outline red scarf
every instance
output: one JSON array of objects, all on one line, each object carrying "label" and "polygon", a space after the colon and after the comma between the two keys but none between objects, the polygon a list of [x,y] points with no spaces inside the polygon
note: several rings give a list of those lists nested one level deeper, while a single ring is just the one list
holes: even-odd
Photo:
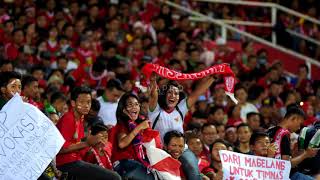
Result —
[{"label": "red scarf", "polygon": [[109,156],[105,150],[102,150],[103,155],[106,157],[107,161],[106,163],[107,163],[106,165],[102,164],[104,163],[102,162],[100,157],[98,153],[95,149],[96,148],[91,148],[90,150],[92,151],[99,165],[100,166],[107,169],[111,169],[111,170],[113,169],[111,161]]},{"label": "red scarf", "polygon": [[153,71],[162,77],[172,80],[195,80],[203,78],[209,75],[212,75],[219,74],[224,76],[224,82],[226,94],[237,104],[237,100],[235,99],[233,94],[235,82],[235,76],[229,65],[225,63],[217,65],[212,66],[202,71],[194,73],[184,73],[178,72],[156,64],[147,63],[142,69],[142,73],[145,75],[147,79],[149,79]]}]

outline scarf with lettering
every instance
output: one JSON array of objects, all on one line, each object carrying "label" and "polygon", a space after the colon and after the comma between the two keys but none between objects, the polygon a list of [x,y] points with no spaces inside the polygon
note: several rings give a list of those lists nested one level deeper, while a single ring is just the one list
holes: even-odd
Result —
[{"label": "scarf with lettering", "polygon": [[224,82],[226,94],[236,103],[237,103],[237,101],[234,96],[233,92],[234,90],[235,80],[235,76],[229,65],[225,63],[212,66],[202,71],[194,73],[183,73],[161,66],[157,64],[147,63],[142,69],[142,73],[145,75],[147,79],[149,79],[152,73],[153,72],[154,72],[160,76],[171,80],[195,80],[203,78],[210,75],[223,75],[224,77]]}]

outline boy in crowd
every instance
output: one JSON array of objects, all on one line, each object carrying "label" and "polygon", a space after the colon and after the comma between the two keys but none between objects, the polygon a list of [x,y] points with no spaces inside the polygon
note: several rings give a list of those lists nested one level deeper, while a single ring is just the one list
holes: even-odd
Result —
[{"label": "boy in crowd", "polygon": [[219,138],[218,136],[216,127],[212,124],[206,123],[201,128],[201,138],[203,143],[203,150],[201,154],[207,157],[208,159],[210,156],[210,147],[215,140]]},{"label": "boy in crowd", "polygon": [[271,141],[267,133],[261,132],[256,132],[252,134],[250,140],[250,148],[253,154],[254,155],[258,156],[274,158],[276,152],[276,148],[275,144],[271,144]]},{"label": "boy in crowd", "polygon": [[249,127],[250,127],[252,131],[259,131],[261,129],[260,124],[260,114],[256,112],[249,112],[247,115],[247,123]]},{"label": "boy in crowd", "polygon": [[98,114],[103,120],[105,125],[110,126],[115,126],[117,122],[116,115],[116,110],[118,105],[118,101],[123,93],[124,92],[121,81],[117,79],[112,79],[108,81],[106,87],[104,94],[100,97],[97,98],[97,99],[100,103],[101,107]]},{"label": "boy in crowd", "polygon": [[66,172],[73,177],[75,177],[78,179],[108,179],[121,180],[120,176],[116,173],[112,171],[103,168],[97,165],[92,164],[82,161],[82,155],[81,151],[87,147],[91,147],[99,143],[102,143],[104,140],[101,134],[93,135],[89,135],[86,139],[86,141],[81,141],[84,137],[84,116],[88,114],[91,106],[91,102],[92,98],[90,89],[85,87],[76,87],[71,94],[71,109],[66,113],[62,116],[57,125],[57,127],[62,135],[66,141],[58,155],[56,160],[58,169],[62,171],[62,172]]},{"label": "boy in crowd", "polygon": [[102,134],[103,140],[103,142],[101,142],[89,148],[84,157],[84,161],[94,164],[96,164],[100,166],[101,167],[112,170],[113,169],[111,159],[111,154],[112,146],[110,142],[108,142],[108,127],[101,122],[94,125],[91,129],[91,135],[93,135]]},{"label": "boy in crowd", "polygon": [[[290,160],[293,168],[295,168],[304,160],[308,158],[314,157],[317,153],[318,150],[314,148],[308,148],[302,153],[298,156],[291,158],[290,137],[290,133],[295,132],[299,130],[304,120],[305,115],[302,109],[296,105],[289,105],[286,113],[284,117],[277,126],[269,129],[268,132],[269,136],[273,139],[273,143],[277,146],[277,150],[275,156],[276,159]],[[291,172],[291,179],[312,179],[311,177],[295,171],[295,169]]]},{"label": "boy in crowd", "polygon": [[235,149],[235,152],[237,152],[245,154],[252,154],[251,150],[250,152],[250,147],[249,143],[251,135],[252,135],[252,131],[248,125],[248,124],[243,123],[237,126],[237,132],[239,144]]},{"label": "boy in crowd", "polygon": [[[192,151],[188,150],[185,151],[185,139],[184,134],[178,131],[174,130],[166,133],[164,137],[164,149],[175,159],[179,160],[181,163],[180,171],[182,176],[180,177],[189,179],[187,178],[191,175],[187,175],[191,172],[188,172],[188,169],[193,168],[193,164],[190,163],[190,159],[187,162],[182,156],[183,153],[192,153]],[[197,159],[195,158],[193,159],[191,159],[191,162],[197,162]],[[196,156],[194,156],[189,156],[187,157],[192,158]],[[197,166],[197,171],[199,171],[198,167]]]},{"label": "boy in crowd", "polygon": [[1,90],[0,101],[0,111],[6,103],[17,93],[20,94],[21,92],[21,74],[13,71],[10,72],[1,72],[0,75],[0,86]]},{"label": "boy in crowd", "polygon": [[22,94],[27,98],[27,102],[35,106],[39,109],[42,110],[43,108],[43,104],[39,103],[40,98],[39,85],[38,80],[32,76],[31,75],[27,75],[22,78]]}]

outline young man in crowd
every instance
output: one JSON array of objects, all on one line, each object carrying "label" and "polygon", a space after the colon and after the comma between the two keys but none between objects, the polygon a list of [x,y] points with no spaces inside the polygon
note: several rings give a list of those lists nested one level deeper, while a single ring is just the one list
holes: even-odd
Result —
[{"label": "young man in crowd", "polygon": [[209,178],[214,179],[222,179],[223,174],[222,171],[222,165],[219,153],[220,150],[228,150],[228,143],[225,141],[221,139],[217,139],[211,146],[210,148],[211,162],[211,166],[209,167],[213,168],[215,173]]},{"label": "young man in crowd", "polygon": [[27,98],[27,102],[35,106],[39,109],[41,110],[44,108],[43,105],[44,104],[39,103],[40,98],[39,85],[38,81],[37,79],[30,75],[27,75],[22,78],[22,95],[26,97]]},{"label": "young man in crowd", "polygon": [[66,113],[62,117],[58,122],[57,127],[64,138],[66,140],[61,150],[57,156],[56,160],[58,169],[63,172],[67,172],[69,177],[69,175],[78,179],[94,179],[98,180],[102,179],[106,179],[121,180],[120,176],[116,173],[112,171],[103,168],[97,165],[92,164],[82,161],[82,150],[88,147],[91,147],[99,143],[103,143],[103,138],[101,134],[93,135],[88,135],[85,142],[81,140],[86,137],[84,137],[84,116],[88,114],[91,106],[91,102],[92,98],[90,89],[85,87],[75,87],[71,94],[71,109]]},{"label": "young man in crowd", "polygon": [[0,86],[1,90],[0,101],[0,111],[6,103],[17,93],[20,94],[21,92],[21,76],[19,73],[12,71],[10,72],[1,72],[0,75]]},{"label": "young man in crowd", "polygon": [[[295,168],[304,160],[308,158],[314,157],[317,153],[318,150],[313,148],[309,148],[302,152],[299,156],[291,157],[290,138],[290,133],[295,132],[299,130],[304,120],[305,115],[302,109],[296,105],[291,105],[287,107],[287,111],[283,119],[279,122],[278,126],[269,129],[268,132],[269,136],[273,139],[273,143],[277,146],[277,150],[274,158],[280,159],[287,160],[291,161],[292,169]],[[291,179],[310,179],[311,177],[305,175],[299,172],[295,172],[295,169],[291,172]]]},{"label": "young man in crowd", "polygon": [[212,124],[207,123],[203,125],[201,129],[201,137],[203,144],[203,150],[201,154],[205,156],[209,159],[210,155],[210,147],[213,143],[215,140],[219,138],[216,127]]},{"label": "young man in crowd", "polygon": [[50,99],[50,103],[57,112],[60,118],[65,112],[65,108],[67,105],[67,100],[68,100],[66,96],[61,92],[56,92],[52,94]]},{"label": "young man in crowd", "polygon": [[249,143],[251,135],[252,135],[252,131],[248,125],[248,124],[243,123],[237,126],[237,135],[239,143],[239,145],[235,148],[235,152],[237,152],[245,154],[252,154],[251,150],[250,152],[250,147]]},{"label": "young man in crowd", "polygon": [[260,119],[260,114],[256,112],[249,112],[247,115],[247,123],[249,127],[250,127],[253,132],[256,131],[257,131],[261,130],[260,123],[261,117]]},{"label": "young man in crowd", "polygon": [[209,123],[216,124],[224,124],[225,118],[225,114],[224,110],[222,106],[213,106],[215,107],[211,107],[210,110],[208,120]]},{"label": "young man in crowd", "polygon": [[201,156],[201,152],[203,151],[203,144],[200,137],[197,134],[193,133],[187,139],[187,144],[189,149],[195,154],[198,159],[198,164],[199,170],[201,173],[203,178],[206,176],[203,174],[209,173],[213,169],[209,169],[210,163],[210,161],[207,156]]},{"label": "young man in crowd", "polygon": [[[182,179],[189,179],[190,175],[187,174],[191,172],[187,172],[192,168],[194,168],[190,161],[191,160],[191,162],[198,162],[198,159],[194,156],[190,156],[191,159],[187,160],[181,156],[183,155],[181,154],[185,153],[185,139],[184,134],[178,131],[174,130],[166,133],[164,137],[164,148],[173,158],[178,160],[181,162],[181,166],[180,170]],[[201,179],[200,173],[198,176],[199,176],[198,179]],[[192,151],[188,150],[188,152],[192,153]],[[199,170],[198,165],[197,168],[198,172]]]},{"label": "young man in crowd", "polygon": [[97,99],[100,103],[101,107],[98,114],[103,120],[105,125],[110,126],[115,126],[117,122],[116,115],[116,110],[118,105],[118,101],[123,93],[124,92],[123,89],[121,81],[116,79],[112,79],[107,82],[106,89],[103,95],[97,98]]},{"label": "young man in crowd", "polygon": [[247,99],[248,96],[247,91],[243,85],[239,83],[235,85],[234,91],[235,97],[238,101],[238,103],[241,107],[240,114],[241,119],[245,122],[246,122],[247,114],[250,112],[258,112],[258,110],[253,104],[248,102]]},{"label": "young man in crowd", "polygon": [[274,158],[276,152],[276,148],[275,144],[271,144],[271,141],[267,133],[261,132],[256,132],[252,134],[250,140],[250,148],[253,154],[254,155],[258,156]]}]

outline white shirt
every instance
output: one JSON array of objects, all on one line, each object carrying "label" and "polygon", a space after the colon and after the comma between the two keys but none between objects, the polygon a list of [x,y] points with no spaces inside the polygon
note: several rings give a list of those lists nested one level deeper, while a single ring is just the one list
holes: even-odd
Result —
[{"label": "white shirt", "polygon": [[184,132],[183,129],[183,120],[188,110],[186,98],[185,99],[181,100],[179,104],[177,105],[183,116],[183,119],[181,119],[181,115],[179,113],[176,109],[176,108],[170,113],[169,113],[164,110],[157,103],[155,110],[151,112],[150,109],[148,112],[148,116],[151,122],[151,128],[156,118],[159,114],[160,112],[160,116],[157,123],[156,122],[155,130],[159,130],[162,139],[167,132],[174,130],[176,130],[182,133]]},{"label": "white shirt", "polygon": [[98,113],[98,117],[99,115],[102,119],[105,125],[110,125],[115,126],[117,124],[116,111],[118,104],[118,102],[108,102],[104,101],[103,96],[97,98],[97,99],[100,103],[101,107]]},{"label": "white shirt", "polygon": [[[67,64],[67,66],[65,70],[65,72],[67,72],[71,70],[79,68],[78,67],[78,65],[74,62],[69,60]],[[56,61],[52,63],[51,66],[52,69],[56,69],[57,67],[57,62]]]},{"label": "white shirt", "polygon": [[245,105],[241,106],[240,116],[243,121],[246,122],[247,118],[247,114],[251,112],[258,112],[258,109],[251,103],[246,103]]}]

